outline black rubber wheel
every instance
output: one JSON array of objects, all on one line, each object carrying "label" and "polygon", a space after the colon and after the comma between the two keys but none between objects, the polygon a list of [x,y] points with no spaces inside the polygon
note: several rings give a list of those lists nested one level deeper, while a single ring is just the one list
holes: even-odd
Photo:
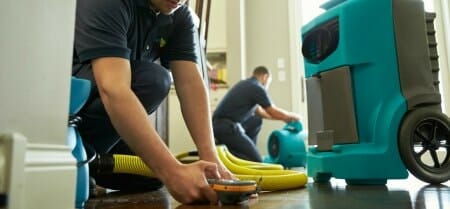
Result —
[{"label": "black rubber wheel", "polygon": [[[398,143],[400,155],[408,170],[420,180],[433,184],[438,184],[450,180],[450,120],[448,117],[438,110],[427,108],[421,108],[411,111],[404,117],[399,134]],[[427,157],[431,158],[432,163],[424,161]],[[442,152],[443,156],[436,153]]]},{"label": "black rubber wheel", "polygon": [[314,182],[319,183],[325,183],[329,182],[332,176],[332,174],[330,173],[317,173],[316,176],[313,177]]}]

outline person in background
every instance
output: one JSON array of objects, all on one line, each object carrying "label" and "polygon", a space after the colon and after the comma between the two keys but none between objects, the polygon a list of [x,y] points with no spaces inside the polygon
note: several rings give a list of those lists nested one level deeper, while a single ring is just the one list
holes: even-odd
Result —
[{"label": "person in background", "polygon": [[230,152],[240,158],[261,163],[262,158],[256,146],[257,142],[257,137],[262,125],[262,119],[280,120],[285,122],[300,121],[300,116],[277,107],[272,102],[267,91],[271,82],[271,76],[269,70],[264,66],[258,66],[253,71],[253,75],[249,78],[239,82],[231,88],[219,103],[212,116],[214,136],[216,140],[216,144],[224,144]]},{"label": "person in background", "polygon": [[[159,181],[163,183],[174,198],[181,203],[189,203],[207,200],[217,204],[217,195],[208,184],[207,179],[233,179],[233,175],[219,160],[215,147],[206,88],[198,68],[197,28],[194,22],[194,15],[185,4],[186,0],[77,0],[75,35],[72,74],[76,77],[91,80],[92,90],[88,101],[79,114],[82,119],[79,130],[84,142],[89,145],[98,153],[137,154],[153,172]],[[200,160],[190,164],[182,164],[172,155],[149,120],[149,114],[154,112],[168,93],[172,82],[169,70],[170,69],[185,121],[198,150]],[[120,190],[144,190],[161,188],[148,178],[116,174],[94,176],[96,183],[103,187]]]}]

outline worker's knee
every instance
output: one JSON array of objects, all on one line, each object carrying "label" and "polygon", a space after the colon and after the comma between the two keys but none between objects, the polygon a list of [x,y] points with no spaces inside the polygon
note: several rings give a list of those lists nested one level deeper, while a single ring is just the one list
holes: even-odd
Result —
[{"label": "worker's knee", "polygon": [[137,61],[132,63],[133,72],[132,75],[132,88],[135,93],[147,111],[149,113],[153,112],[167,95],[170,89],[171,83],[171,77],[167,69],[158,64],[142,61]]}]

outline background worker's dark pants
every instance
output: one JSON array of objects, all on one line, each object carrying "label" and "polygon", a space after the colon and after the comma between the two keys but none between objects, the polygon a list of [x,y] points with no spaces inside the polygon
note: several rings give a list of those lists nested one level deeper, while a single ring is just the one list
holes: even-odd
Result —
[{"label": "background worker's dark pants", "polygon": [[214,135],[216,140],[216,144],[221,145],[219,144],[226,145],[227,149],[234,155],[242,159],[258,162],[262,162],[262,158],[256,146],[257,141],[257,137],[262,125],[262,119],[258,116],[253,116],[247,120],[242,123],[236,123],[226,119],[214,119],[213,121]]},{"label": "background worker's dark pants", "polygon": [[[74,76],[90,80],[92,84],[92,90],[88,101],[79,114],[82,119],[79,129],[80,135],[87,146],[92,146],[98,154],[106,153],[113,154],[134,154],[123,141],[112,125],[100,98],[96,83],[91,69],[88,67],[77,72]],[[131,63],[132,73],[132,77],[131,88],[145,108],[148,114],[154,112],[167,95],[170,89],[171,79],[168,70],[157,64],[144,61],[135,61]],[[152,190],[162,187],[161,181],[136,175],[120,174],[97,175],[92,173],[98,185],[108,188],[119,190]]]}]

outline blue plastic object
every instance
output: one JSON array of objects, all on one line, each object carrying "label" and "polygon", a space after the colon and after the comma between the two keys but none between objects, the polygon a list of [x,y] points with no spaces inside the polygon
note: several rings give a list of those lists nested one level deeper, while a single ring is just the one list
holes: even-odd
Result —
[{"label": "blue plastic object", "polygon": [[[80,136],[76,129],[75,125],[69,123],[67,134],[67,142],[68,146],[72,149],[72,155],[76,158],[77,162],[77,175],[76,198],[76,208],[84,208],[84,205],[87,200],[89,196],[89,169],[87,161],[87,155]],[[86,102],[88,98],[90,91],[91,85],[89,81],[83,79],[79,79],[72,77],[71,81],[70,100],[70,105],[69,112],[70,116],[74,116],[82,107]]]},{"label": "blue plastic object", "polygon": [[[307,157],[307,173],[317,181],[327,181],[332,177],[344,179],[350,184],[385,184],[388,179],[399,179],[408,177],[408,173],[398,153],[397,140],[398,132],[402,118],[408,108],[401,92],[395,42],[392,0],[353,0],[341,1],[333,0],[323,6],[327,10],[302,28],[302,39],[310,43],[304,43],[311,59],[305,58],[305,72],[307,79],[322,79],[318,75],[338,69],[344,66],[349,68],[350,86],[354,109],[357,132],[358,142],[352,143],[333,144],[331,150],[325,151],[320,150],[315,146],[310,146]],[[307,40],[309,32],[323,26],[333,21],[332,26],[335,34],[317,30],[316,38]],[[342,123],[346,123],[350,118],[336,118]],[[324,48],[325,40],[332,48]],[[318,133],[309,131],[310,136]],[[321,117],[315,114],[308,117]],[[321,107],[307,107],[312,109]],[[325,110],[322,114],[329,114]],[[327,131],[325,127],[322,131]]]},{"label": "blue plastic object", "polygon": [[69,110],[69,115],[73,115],[77,114],[86,102],[89,96],[91,88],[91,82],[85,79],[80,79],[73,77],[72,76],[71,81],[70,99]]},{"label": "blue plastic object", "polygon": [[277,130],[273,131],[269,137],[268,144],[268,149],[269,155],[265,157],[264,162],[269,163],[275,163],[283,165],[285,168],[300,167],[305,167],[306,163],[306,147],[304,141],[307,136],[306,131],[304,131],[301,122],[297,121],[287,123],[282,130]]}]

